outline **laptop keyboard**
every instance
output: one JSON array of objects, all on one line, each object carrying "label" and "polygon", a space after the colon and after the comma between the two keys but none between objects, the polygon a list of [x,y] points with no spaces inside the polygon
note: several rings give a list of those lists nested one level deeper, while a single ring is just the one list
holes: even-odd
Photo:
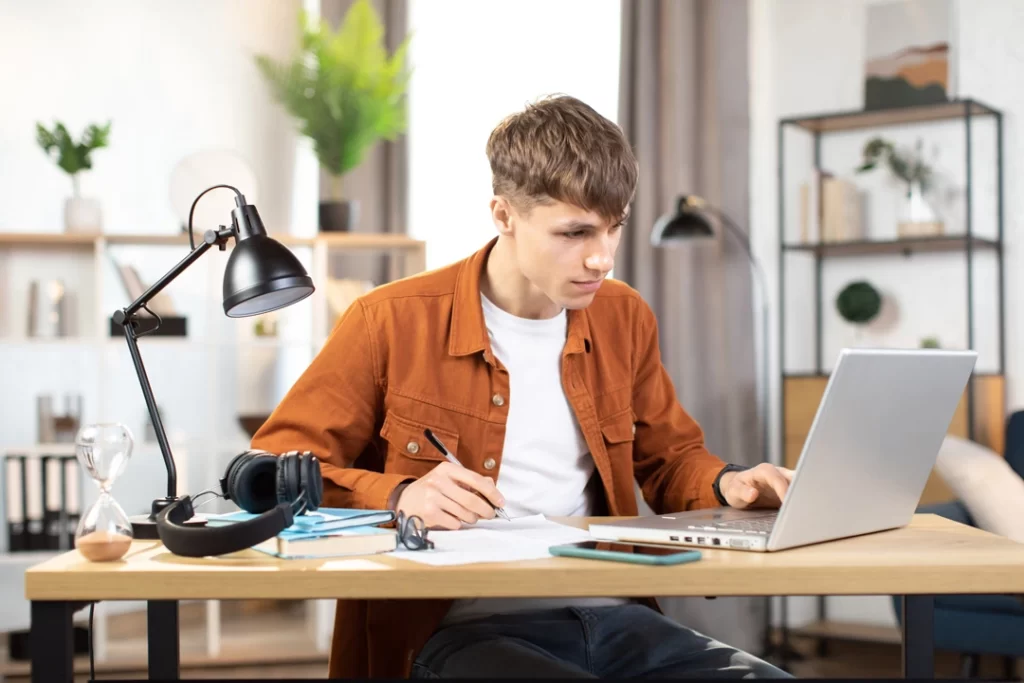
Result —
[{"label": "laptop keyboard", "polygon": [[765,535],[771,532],[773,526],[777,517],[776,513],[763,517],[759,517],[747,519],[726,521],[718,521],[712,526],[703,527],[693,526],[694,529],[702,529],[711,531],[720,530],[738,531],[744,533]]}]

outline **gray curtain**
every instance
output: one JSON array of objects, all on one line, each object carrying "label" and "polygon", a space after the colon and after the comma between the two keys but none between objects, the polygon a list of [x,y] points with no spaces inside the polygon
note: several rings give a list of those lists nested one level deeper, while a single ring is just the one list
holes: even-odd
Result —
[{"label": "gray curtain", "polygon": [[[636,287],[652,306],[659,320],[663,360],[673,379],[681,404],[703,427],[710,450],[729,462],[754,465],[763,457],[758,416],[752,280],[749,263],[741,245],[717,225],[716,239],[672,249],[654,249],[650,243],[651,228],[660,215],[671,211],[679,194],[698,194],[728,215],[745,231],[748,224],[749,152],[747,0],[623,0],[619,121],[634,147],[641,168],[636,197],[616,262],[616,277]],[[764,634],[765,600],[756,598],[682,599],[659,600],[667,614],[681,623],[743,650],[760,653]]]},{"label": "gray curtain", "polygon": [[[407,229],[408,163],[407,136],[402,135],[392,142],[382,140],[371,148],[361,164],[344,177],[345,198],[357,200],[359,204],[356,232],[406,233]],[[332,256],[330,266],[332,276],[372,280],[380,284],[392,277],[387,255],[370,260],[359,254],[340,254]],[[389,52],[394,52],[408,33],[408,11],[407,0],[373,0],[373,5],[385,27],[385,42]],[[353,0],[322,0],[321,15],[334,29],[340,25]],[[330,177],[321,169],[320,174],[320,196],[325,199],[329,195]]]}]

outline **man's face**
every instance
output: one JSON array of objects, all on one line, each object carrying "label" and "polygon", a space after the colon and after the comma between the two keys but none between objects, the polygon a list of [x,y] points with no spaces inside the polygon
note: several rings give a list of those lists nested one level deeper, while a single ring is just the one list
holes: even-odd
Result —
[{"label": "man's face", "polygon": [[[603,219],[600,215],[563,202],[554,201],[534,206],[529,212],[521,212],[508,205],[507,213],[508,219],[503,232],[513,238],[514,250],[520,271],[538,293],[542,294],[559,307],[569,309],[582,309],[591,303],[603,280],[613,268],[615,254],[621,237],[622,223]],[[505,202],[504,198],[496,198],[496,202]]]}]

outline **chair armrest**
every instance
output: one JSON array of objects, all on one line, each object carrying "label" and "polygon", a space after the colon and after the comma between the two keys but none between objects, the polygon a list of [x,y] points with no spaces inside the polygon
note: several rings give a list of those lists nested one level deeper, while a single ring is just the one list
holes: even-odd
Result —
[{"label": "chair armrest", "polygon": [[931,514],[935,514],[955,522],[965,524],[973,527],[977,527],[966,506],[958,500],[948,502],[933,504],[922,506],[917,509],[917,513]]}]

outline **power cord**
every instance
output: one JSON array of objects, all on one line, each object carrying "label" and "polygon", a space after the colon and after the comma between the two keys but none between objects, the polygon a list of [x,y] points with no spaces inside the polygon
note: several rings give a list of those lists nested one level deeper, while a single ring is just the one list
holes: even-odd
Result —
[{"label": "power cord", "polygon": [[90,604],[89,613],[88,636],[89,655],[90,677],[89,675],[90,681],[95,681],[94,651],[93,650],[93,617],[95,604],[94,602]]}]

